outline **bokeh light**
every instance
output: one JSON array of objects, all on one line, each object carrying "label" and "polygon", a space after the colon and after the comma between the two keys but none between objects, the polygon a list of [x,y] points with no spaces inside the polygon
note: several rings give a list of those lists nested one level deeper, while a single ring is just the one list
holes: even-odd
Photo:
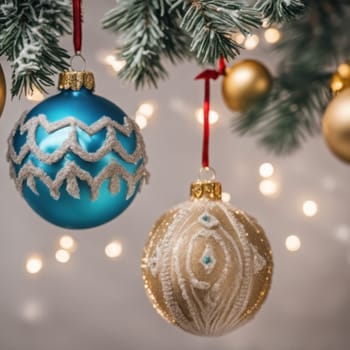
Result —
[{"label": "bokeh light", "polygon": [[267,178],[271,177],[274,173],[274,168],[272,164],[270,163],[262,163],[259,169],[259,173],[261,177],[266,178]]},{"label": "bokeh light", "polygon": [[107,257],[114,259],[118,257],[122,254],[123,248],[121,242],[117,241],[111,241],[105,248],[105,253]]},{"label": "bokeh light", "polygon": [[40,102],[44,100],[44,95],[38,88],[34,86],[32,91],[28,91],[26,98],[30,101],[36,102]]},{"label": "bokeh light", "polygon": [[[211,125],[216,124],[219,120],[219,114],[214,110],[210,110],[209,115],[209,122]],[[204,121],[204,116],[203,109],[201,108],[199,109],[197,109],[195,113],[197,121],[202,125],[203,125]]]},{"label": "bokeh light", "polygon": [[301,242],[300,238],[296,235],[291,235],[289,236],[288,236],[285,242],[286,249],[291,252],[295,252],[299,250],[301,247]]},{"label": "bokeh light", "polygon": [[147,127],[148,123],[147,119],[144,115],[140,114],[137,114],[135,118],[135,121],[141,130]]},{"label": "bokeh light", "polygon": [[226,203],[230,202],[231,198],[231,195],[229,193],[225,192],[223,192],[222,195],[222,201]]},{"label": "bokeh light", "polygon": [[76,242],[73,237],[72,237],[68,235],[65,235],[61,237],[59,241],[59,244],[61,248],[70,252],[74,252],[75,251],[77,246]]},{"label": "bokeh light", "polygon": [[40,272],[42,270],[43,266],[43,262],[42,258],[38,255],[33,255],[29,257],[26,262],[26,269],[29,274],[36,274]]},{"label": "bokeh light", "polygon": [[110,54],[107,54],[104,60],[106,64],[110,65],[113,69],[114,71],[118,73],[125,65],[127,63],[123,60],[118,60],[114,55]]},{"label": "bokeh light", "polygon": [[110,54],[106,56],[105,59],[105,63],[109,65],[112,65],[115,61],[116,59],[114,55]]},{"label": "bokeh light", "polygon": [[155,107],[153,103],[147,102],[146,103],[142,103],[139,107],[137,111],[137,115],[138,114],[142,115],[147,118],[151,118],[154,115],[155,111]]},{"label": "bokeh light", "polygon": [[56,251],[55,256],[56,260],[61,263],[66,263],[70,260],[71,256],[71,255],[68,251],[63,249],[60,249]]},{"label": "bokeh light", "polygon": [[304,215],[308,217],[312,217],[316,215],[318,211],[318,206],[315,201],[311,200],[310,200],[303,202],[303,211]]},{"label": "bokeh light", "polygon": [[281,38],[281,33],[278,29],[274,28],[269,28],[265,30],[264,37],[267,43],[274,44],[278,42]]},{"label": "bokeh light", "polygon": [[242,33],[236,33],[238,34],[234,34],[233,39],[240,45],[242,45],[244,42],[246,38]]},{"label": "bokeh light", "polygon": [[257,35],[253,34],[253,35],[248,36],[246,40],[245,39],[244,47],[248,50],[252,50],[256,48],[258,46],[259,42],[259,37]]},{"label": "bokeh light", "polygon": [[261,193],[265,196],[269,197],[273,197],[277,195],[278,194],[279,186],[277,182],[273,180],[269,179],[265,179],[260,182],[259,189]]}]

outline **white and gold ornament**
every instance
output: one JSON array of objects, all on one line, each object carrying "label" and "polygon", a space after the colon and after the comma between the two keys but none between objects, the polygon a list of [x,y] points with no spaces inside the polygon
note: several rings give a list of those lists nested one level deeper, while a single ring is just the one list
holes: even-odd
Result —
[{"label": "white and gold ornament", "polygon": [[221,200],[221,184],[215,181],[198,181],[192,184],[191,193],[191,200],[180,204],[166,213],[157,221],[149,235],[142,260],[142,271],[146,291],[155,308],[162,317],[173,324],[192,334],[203,336],[219,336],[227,333],[242,325],[252,318],[262,305],[270,289],[273,265],[271,248],[263,230],[254,219],[242,211],[236,209]]}]

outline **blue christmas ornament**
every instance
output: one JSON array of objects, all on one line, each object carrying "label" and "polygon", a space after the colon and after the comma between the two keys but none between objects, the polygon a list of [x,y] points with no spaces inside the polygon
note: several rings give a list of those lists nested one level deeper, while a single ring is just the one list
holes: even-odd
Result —
[{"label": "blue christmas ornament", "polygon": [[60,93],[43,101],[21,118],[15,126],[8,140],[8,160],[10,164],[10,175],[14,179],[17,189],[35,212],[46,220],[58,226],[73,229],[82,229],[95,227],[114,219],[128,207],[135,197],[143,181],[148,175],[145,166],[147,160],[143,140],[137,124],[112,102],[93,94],[94,78],[91,72],[65,72],[60,75]]}]

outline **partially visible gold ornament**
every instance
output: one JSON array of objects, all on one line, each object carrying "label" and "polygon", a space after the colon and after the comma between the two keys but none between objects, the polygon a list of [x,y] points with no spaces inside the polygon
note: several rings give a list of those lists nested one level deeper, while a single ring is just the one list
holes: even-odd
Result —
[{"label": "partially visible gold ornament", "polygon": [[222,89],[223,98],[228,108],[234,111],[238,111],[243,112],[251,107],[262,98],[268,94],[272,85],[272,76],[266,67],[258,61],[249,59],[241,61],[226,69],[226,74],[223,80]]},{"label": "partially visible gold ornament", "polygon": [[6,97],[6,84],[4,74],[1,65],[0,66],[0,117],[2,113],[5,105]]},{"label": "partially visible gold ornament", "polygon": [[350,64],[348,63],[344,63],[340,65],[339,65],[336,72],[333,75],[331,81],[331,89],[333,93],[334,96],[338,95],[341,92],[350,87]]},{"label": "partially visible gold ornament", "polygon": [[192,334],[203,336],[219,336],[229,332],[242,325],[252,318],[262,305],[270,289],[273,265],[271,248],[263,230],[254,219],[242,211],[234,209],[231,205],[221,201],[221,185],[214,181],[198,181],[192,184],[191,193],[191,200],[180,204],[163,215],[154,225],[144,250],[142,261],[142,271],[146,292],[158,313],[169,322]]},{"label": "partially visible gold ornament", "polygon": [[350,88],[348,88],[338,94],[329,104],[325,112],[323,120],[323,134],[327,144],[334,154],[340,159],[350,163]]}]

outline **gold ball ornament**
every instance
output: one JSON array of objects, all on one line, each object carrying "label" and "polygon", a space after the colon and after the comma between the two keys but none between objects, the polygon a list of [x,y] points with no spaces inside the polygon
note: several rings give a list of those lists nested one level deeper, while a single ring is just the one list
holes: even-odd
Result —
[{"label": "gold ball ornament", "polygon": [[338,94],[329,104],[325,112],[323,120],[323,133],[326,143],[334,154],[340,159],[346,162],[350,163],[350,88],[348,88]]},{"label": "gold ball ornament", "polygon": [[5,105],[6,97],[6,84],[4,74],[1,65],[0,66],[0,117],[2,113]]},{"label": "gold ball ornament", "polygon": [[219,336],[227,333],[242,325],[252,318],[262,305],[270,289],[273,265],[271,248],[263,230],[254,219],[242,211],[236,209],[221,200],[221,183],[209,181],[199,181],[192,185],[191,200],[180,204],[163,215],[156,223],[150,233],[142,259],[142,271],[146,292],[158,313],[166,320],[187,332],[201,336]]},{"label": "gold ball ornament", "polygon": [[341,92],[350,87],[350,64],[348,63],[344,63],[340,65],[339,65],[336,72],[333,75],[331,81],[331,89],[333,93],[334,96],[336,96]]},{"label": "gold ball ornament", "polygon": [[234,111],[243,112],[251,107],[262,98],[268,94],[272,85],[272,76],[266,67],[258,61],[249,59],[241,61],[226,69],[226,73],[222,85],[222,92],[224,101],[228,108]]}]

